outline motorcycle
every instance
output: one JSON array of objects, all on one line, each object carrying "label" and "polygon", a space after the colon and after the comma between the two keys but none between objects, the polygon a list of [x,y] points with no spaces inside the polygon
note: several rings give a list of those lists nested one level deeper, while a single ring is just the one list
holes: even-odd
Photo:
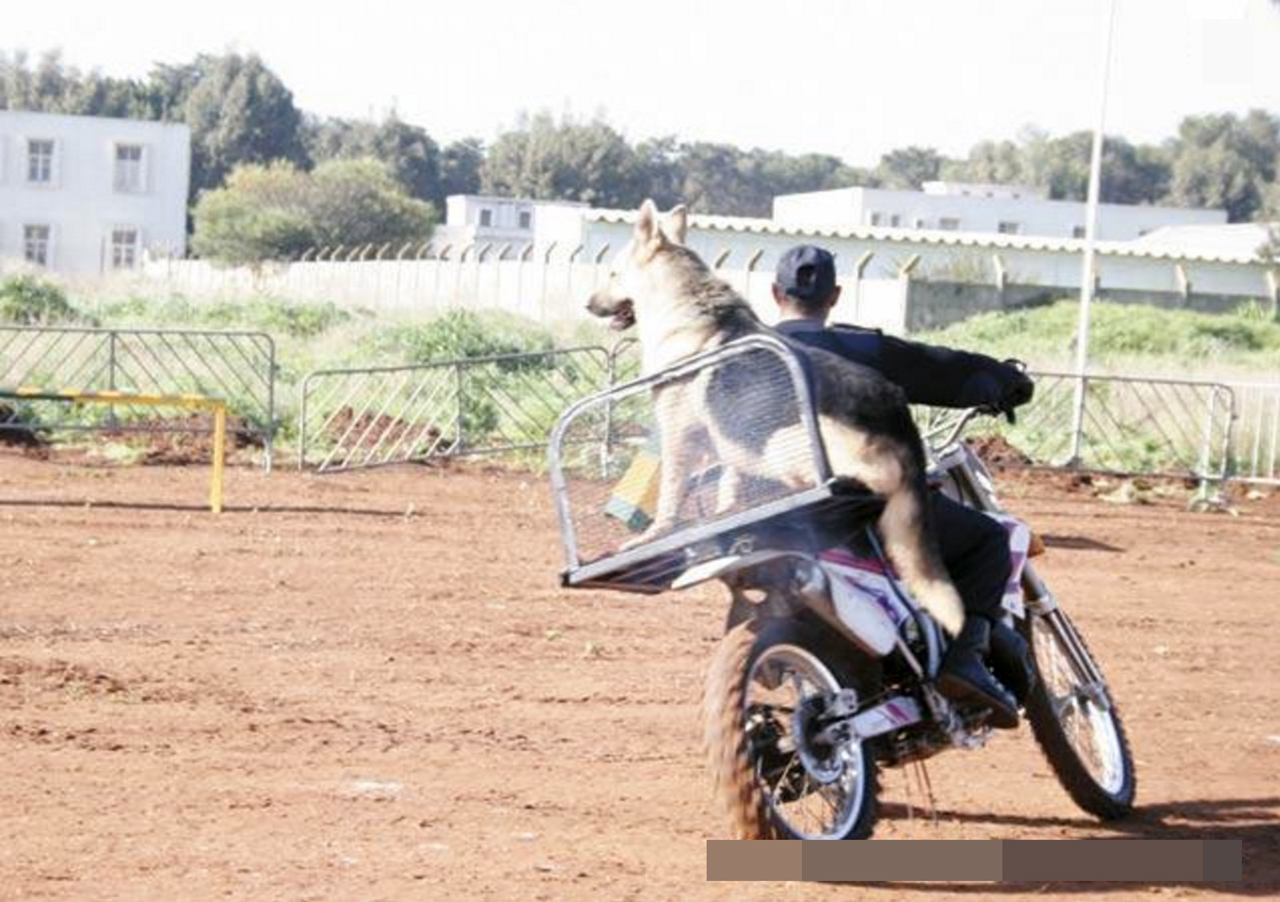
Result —
[{"label": "motorcycle", "polygon": [[[561,579],[566,586],[658,593],[719,579],[731,594],[725,630],[709,662],[703,694],[703,731],[710,772],[737,838],[856,839],[870,837],[877,819],[878,770],[906,766],[951,749],[981,749],[993,733],[988,710],[944,697],[934,685],[948,644],[944,632],[898,579],[873,526],[883,501],[827,470],[802,361],[781,341],[764,336],[743,339],[664,371],[593,395],[565,410],[551,436],[550,471],[568,562]],[[1002,511],[990,472],[960,436],[980,411],[968,410],[947,427],[926,433],[934,489],[996,517],[1008,530],[1015,568],[1003,605],[1003,628],[1023,637],[1012,651],[993,646],[992,670],[1018,694],[1035,739],[1065,791],[1081,809],[1103,820],[1123,818],[1133,807],[1136,779],[1133,759],[1111,690],[1080,632],[1029,560],[1043,548],[1027,527]],[[814,477],[799,488],[759,479],[728,511],[716,489],[728,465],[710,453],[687,482],[677,529],[637,545],[622,538],[643,527],[654,480],[652,397],[666,383],[690,379],[739,355],[756,355],[756,373],[787,373],[764,393],[753,386],[752,404],[772,396],[771,423],[795,421],[808,433],[807,446],[788,453],[806,455]]]}]

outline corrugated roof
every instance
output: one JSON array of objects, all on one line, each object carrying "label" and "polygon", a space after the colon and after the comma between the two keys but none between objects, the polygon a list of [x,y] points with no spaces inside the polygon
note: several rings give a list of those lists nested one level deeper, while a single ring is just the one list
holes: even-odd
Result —
[{"label": "corrugated roof", "polygon": [[[689,220],[690,227],[708,231],[720,231],[751,234],[872,241],[902,244],[914,244],[1069,253],[1082,253],[1084,248],[1084,240],[973,232],[891,228],[863,226],[836,227],[781,224],[771,219],[705,215],[692,215]],[[1100,241],[1095,243],[1095,252],[1100,255],[1211,263],[1256,264],[1262,262],[1254,255],[1198,253],[1183,249],[1148,247],[1136,241]],[[592,209],[584,213],[586,221],[613,224],[629,224],[636,220],[637,212],[628,210]]]}]

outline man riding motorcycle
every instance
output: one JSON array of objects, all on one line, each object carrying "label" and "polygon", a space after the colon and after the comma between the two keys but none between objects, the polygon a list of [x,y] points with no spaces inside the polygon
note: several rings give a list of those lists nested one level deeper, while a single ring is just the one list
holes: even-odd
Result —
[{"label": "man riding motorcycle", "polygon": [[[901,387],[911,403],[950,407],[979,407],[1008,414],[1032,399],[1034,384],[1019,366],[978,354],[906,341],[874,330],[826,322],[840,295],[832,254],[820,247],[801,245],[788,250],[779,260],[773,291],[782,318],[774,327],[790,340],[818,347],[878,371]],[[946,568],[967,610],[964,626],[950,646],[937,683],[940,692],[956,701],[972,701],[991,709],[993,726],[1011,729],[1018,724],[1017,709],[1031,682],[1025,642],[1000,620],[1001,601],[1012,567],[1007,533],[999,522],[934,490],[930,512]],[[1002,661],[1012,663],[1002,671],[1014,685],[1014,694],[991,673],[984,662],[993,647]]]}]

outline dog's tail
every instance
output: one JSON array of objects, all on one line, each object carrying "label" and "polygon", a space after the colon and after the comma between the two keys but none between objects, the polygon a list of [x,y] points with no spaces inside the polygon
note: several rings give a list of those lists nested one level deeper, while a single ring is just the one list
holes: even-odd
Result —
[{"label": "dog's tail", "polygon": [[929,613],[934,616],[951,636],[958,635],[965,617],[962,599],[947,575],[933,532],[928,523],[927,489],[908,480],[889,496],[879,524],[886,551],[908,587]]}]

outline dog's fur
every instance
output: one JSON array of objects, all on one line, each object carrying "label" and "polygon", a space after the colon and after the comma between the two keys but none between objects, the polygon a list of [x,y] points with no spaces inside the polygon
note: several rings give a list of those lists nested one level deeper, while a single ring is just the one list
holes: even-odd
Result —
[{"label": "dog's fur", "polygon": [[[930,520],[922,445],[901,390],[877,372],[818,349],[808,348],[820,432],[833,475],[856,479],[887,499],[879,525],[887,550],[912,592],[952,635],[958,633],[964,618],[963,605],[943,566]],[[615,259],[607,285],[592,295],[587,309],[599,316],[611,316],[615,328],[638,326],[646,374],[661,371],[689,357],[754,333],[778,334],[763,324],[733,287],[715,277],[702,260],[683,245],[688,221],[682,205],[661,218],[651,200],[640,209],[632,240]],[[778,451],[803,439],[797,413],[781,414],[758,402],[769,374],[719,366],[686,380],[668,383],[655,393],[655,415],[660,435],[662,468],[654,522],[641,538],[645,541],[673,528],[699,436],[708,438],[724,468],[718,506],[727,510],[743,479],[758,478],[798,487],[811,479],[811,468],[795,473],[795,457]]]}]

